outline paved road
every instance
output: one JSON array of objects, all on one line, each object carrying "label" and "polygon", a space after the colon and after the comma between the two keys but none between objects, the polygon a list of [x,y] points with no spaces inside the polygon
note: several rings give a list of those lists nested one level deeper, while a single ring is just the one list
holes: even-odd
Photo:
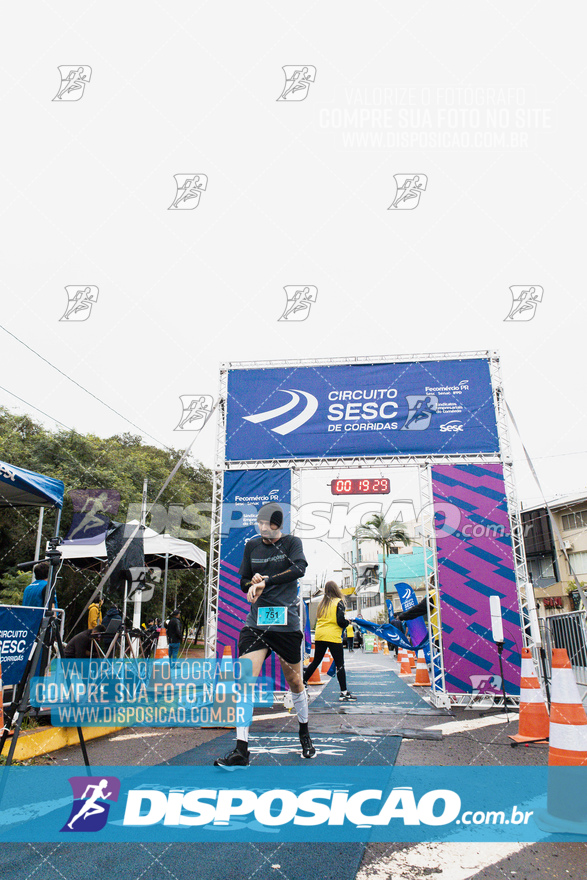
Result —
[{"label": "paved road", "polygon": [[[449,714],[362,714],[359,704],[342,710],[312,712],[312,730],[375,735],[400,731],[404,734],[396,765],[410,766],[525,765],[546,765],[548,749],[540,746],[512,749],[507,734],[517,732],[518,716],[456,709]],[[427,880],[435,874],[442,880],[569,880],[586,877],[587,847],[584,843],[540,844],[421,844],[416,845],[396,844],[371,844],[366,848],[356,880]],[[126,764],[149,765],[166,763],[199,744],[224,735],[226,731],[195,729],[131,729],[87,744],[92,764]],[[148,880],[203,877],[202,851],[185,844],[159,847],[144,845],[139,857],[134,846],[131,870],[124,857],[125,848],[121,845],[115,867],[100,843],[83,849],[87,869],[102,863],[113,880]],[[81,850],[78,846],[40,845],[13,847],[0,847],[0,866],[5,880],[27,880],[42,876],[43,880],[79,880]],[[379,670],[398,670],[394,657],[355,652],[346,658],[350,689],[354,675],[373,674],[375,682]],[[295,718],[280,707],[257,710],[258,724],[276,733],[296,730]],[[277,854],[270,864],[261,856],[254,880],[276,877],[280,880],[299,880],[281,866]],[[238,866],[230,865],[230,851],[223,850],[218,856],[216,880],[238,875]],[[71,747],[45,759],[53,763],[75,766],[81,763],[79,748]],[[312,847],[308,844],[299,849],[299,858],[305,862]],[[42,860],[42,873],[31,870],[31,855],[35,861]],[[326,876],[326,866],[313,874],[317,879]],[[214,859],[214,848],[209,848],[205,857]],[[311,695],[312,702],[321,690],[317,688]]]}]

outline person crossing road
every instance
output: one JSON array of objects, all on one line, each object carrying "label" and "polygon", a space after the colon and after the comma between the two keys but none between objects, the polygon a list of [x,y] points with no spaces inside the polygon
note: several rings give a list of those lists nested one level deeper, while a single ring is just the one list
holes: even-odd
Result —
[{"label": "person crossing road", "polygon": [[[259,510],[257,520],[260,535],[245,543],[243,559],[239,570],[241,590],[246,593],[251,608],[239,636],[238,651],[240,660],[250,660],[254,679],[259,675],[264,662],[272,651],[277,655],[290,690],[299,724],[299,736],[303,758],[312,759],[316,753],[308,728],[308,700],[301,676],[301,649],[303,634],[300,628],[297,579],[304,576],[307,566],[301,540],[295,536],[282,534],[283,511],[279,504],[271,501]],[[248,766],[250,757],[248,746],[249,727],[236,727],[237,740],[235,749],[223,757],[215,760],[213,765],[229,769]]]}]

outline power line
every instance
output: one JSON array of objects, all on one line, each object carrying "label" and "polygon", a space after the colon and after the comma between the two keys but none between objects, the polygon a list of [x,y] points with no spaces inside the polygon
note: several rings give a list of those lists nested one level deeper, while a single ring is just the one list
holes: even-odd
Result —
[{"label": "power line", "polygon": [[2,386],[0,386],[0,390],[2,390],[14,397],[22,403],[31,408],[35,410],[68,430],[73,431],[73,429],[38,408]]},{"label": "power line", "polygon": [[9,330],[0,324],[0,328],[57,372],[96,400],[143,434],[162,446],[166,449],[170,449],[166,444],[156,438],[127,418],[82,385],[48,360]]}]

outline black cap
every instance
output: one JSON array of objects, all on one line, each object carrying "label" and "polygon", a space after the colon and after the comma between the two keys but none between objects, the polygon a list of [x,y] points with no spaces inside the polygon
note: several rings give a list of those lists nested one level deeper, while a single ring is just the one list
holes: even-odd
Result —
[{"label": "black cap", "polygon": [[280,529],[283,523],[283,511],[280,505],[274,502],[270,502],[262,506],[259,511],[257,517],[257,521],[264,520]]}]

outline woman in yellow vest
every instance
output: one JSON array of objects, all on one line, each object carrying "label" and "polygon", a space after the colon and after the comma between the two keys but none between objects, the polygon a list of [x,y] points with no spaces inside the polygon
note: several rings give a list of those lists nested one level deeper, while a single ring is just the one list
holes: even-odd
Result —
[{"label": "woman in yellow vest", "polygon": [[345,617],[345,605],[342,592],[337,584],[333,581],[328,581],[325,585],[323,599],[318,607],[315,634],[315,645],[314,660],[304,669],[304,683],[308,681],[314,671],[321,662],[327,650],[329,650],[336,667],[337,676],[341,691],[339,700],[346,702],[356,701],[356,697],[347,690],[346,677],[344,665],[344,654],[342,642],[342,632],[350,623]]}]

